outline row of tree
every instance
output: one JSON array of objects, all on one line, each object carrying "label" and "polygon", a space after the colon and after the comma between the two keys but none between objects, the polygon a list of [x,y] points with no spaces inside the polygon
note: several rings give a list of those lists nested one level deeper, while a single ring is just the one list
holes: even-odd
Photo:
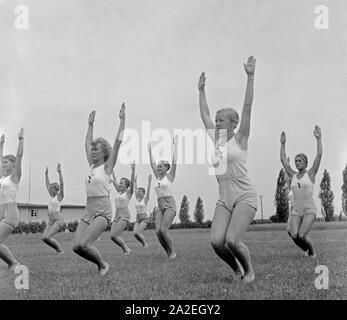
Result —
[{"label": "row of tree", "polygon": [[[287,222],[289,215],[290,206],[289,201],[289,190],[288,186],[285,172],[282,167],[280,171],[277,181],[277,185],[276,189],[275,198],[276,214],[269,219],[275,222]],[[335,209],[333,201],[335,196],[331,188],[331,180],[330,175],[325,168],[323,175],[320,185],[319,197],[321,202],[321,211],[325,221],[329,222],[334,220]],[[339,216],[339,219],[342,220],[343,214],[347,216],[347,163],[342,175],[342,209]]]}]

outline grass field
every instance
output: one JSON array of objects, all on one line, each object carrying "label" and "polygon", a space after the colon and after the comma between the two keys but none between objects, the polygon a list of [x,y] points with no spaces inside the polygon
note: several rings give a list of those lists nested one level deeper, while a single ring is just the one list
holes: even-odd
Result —
[{"label": "grass field", "polygon": [[[285,225],[252,225],[245,238],[245,243],[250,247],[256,276],[255,282],[247,286],[233,279],[233,274],[230,268],[214,254],[209,242],[210,229],[196,229],[172,230],[177,255],[177,259],[169,262],[160,246],[153,230],[144,231],[150,245],[145,251],[128,231],[123,236],[133,250],[130,256],[123,255],[120,248],[113,244],[108,233],[104,233],[96,245],[101,251],[104,258],[112,265],[109,273],[101,279],[95,266],[79,257],[71,251],[72,233],[60,233],[56,237],[62,244],[65,254],[59,257],[47,246],[40,241],[40,235],[12,235],[6,242],[20,262],[29,268],[29,290],[18,290],[14,288],[15,274],[7,271],[4,263],[0,261],[0,299],[175,299],[331,299],[347,299],[347,223],[317,223],[309,236],[315,241],[317,253],[317,261],[303,256],[302,252],[293,244],[285,231]],[[317,290],[314,284],[316,276],[314,268],[318,265],[326,265],[329,270],[329,290]]]}]

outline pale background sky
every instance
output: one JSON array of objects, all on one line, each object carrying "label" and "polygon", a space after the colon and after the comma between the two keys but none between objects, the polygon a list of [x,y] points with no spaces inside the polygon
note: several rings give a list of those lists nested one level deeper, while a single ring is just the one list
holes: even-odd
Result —
[{"label": "pale background sky", "polygon": [[[15,153],[17,146],[17,134],[21,126],[25,127],[25,147],[23,163],[23,173],[17,202],[28,202],[29,163],[31,163],[31,203],[47,203],[48,197],[44,182],[44,168],[49,165],[51,181],[57,181],[56,164],[61,161],[65,182],[65,204],[85,204],[84,174],[89,171],[83,147],[90,110],[96,109],[95,136],[104,136],[112,143],[119,123],[118,111],[123,100],[127,105],[126,128],[141,130],[141,120],[150,121],[151,130],[166,128],[172,132],[176,129],[202,129],[203,125],[199,115],[197,82],[201,72],[205,71],[207,76],[206,91],[212,116],[221,107],[233,107],[241,112],[247,78],[242,65],[252,53],[257,59],[254,99],[248,159],[249,172],[259,194],[263,194],[264,216],[269,217],[275,213],[274,198],[276,182],[281,165],[279,158],[279,139],[282,129],[287,132],[287,152],[291,159],[299,152],[307,153],[311,165],[315,155],[316,143],[313,133],[314,125],[318,124],[322,128],[324,153],[314,192],[317,197],[324,167],[330,172],[336,213],[341,211],[341,197],[342,171],[347,162],[347,60],[347,2],[343,0],[328,1],[298,0],[177,0],[173,1],[153,0],[107,0],[102,1],[80,0],[23,0],[19,1],[1,0],[0,5],[0,133],[6,134],[5,153]],[[208,165],[180,165],[177,170],[175,189],[178,208],[185,193],[189,197],[192,216],[198,195],[204,200],[205,219],[212,219],[218,188],[215,177],[207,175]],[[14,25],[16,5],[26,5],[30,11],[30,30],[16,30]],[[315,30],[315,7],[322,4],[329,8],[329,30]],[[151,169],[148,165],[138,165],[139,184],[145,186]],[[117,177],[130,176],[130,166],[117,164],[115,169]],[[156,196],[153,188],[149,209],[156,205]],[[132,201],[131,209],[133,219],[135,212]],[[255,218],[262,217],[259,209]]]}]

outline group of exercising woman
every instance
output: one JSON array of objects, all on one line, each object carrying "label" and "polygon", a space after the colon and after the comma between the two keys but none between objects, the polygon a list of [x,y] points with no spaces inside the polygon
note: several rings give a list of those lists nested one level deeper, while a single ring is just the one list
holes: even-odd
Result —
[{"label": "group of exercising woman", "polygon": [[[215,253],[232,268],[236,276],[246,283],[252,283],[255,277],[249,250],[242,240],[257,211],[257,195],[252,182],[247,173],[246,165],[252,106],[256,60],[251,55],[243,66],[248,78],[241,118],[233,108],[224,108],[217,111],[214,122],[211,118],[205,92],[206,73],[201,74],[198,84],[200,113],[205,128],[214,145],[214,154],[211,160],[219,187],[219,197],[216,204],[211,231],[211,243]],[[152,179],[149,174],[147,189],[138,186],[135,171],[135,163],[131,163],[131,177],[117,180],[114,172],[125,129],[125,106],[123,102],[119,114],[120,124],[112,147],[105,138],[93,138],[95,111],[90,112],[85,143],[85,151],[90,169],[85,181],[87,201],[84,214],[81,218],[74,236],[73,251],[81,257],[96,264],[101,275],[105,275],[110,267],[93,244],[110,226],[110,237],[127,255],[132,251],[121,236],[122,232],[127,229],[130,222],[129,204],[134,192],[136,199],[135,207],[137,212],[134,235],[144,248],[149,247],[142,232],[149,222],[147,211]],[[307,157],[303,152],[295,156],[295,171],[290,165],[285,152],[286,135],[283,131],[280,138],[280,159],[287,175],[291,207],[287,230],[294,242],[309,257],[316,257],[312,241],[307,237],[317,216],[317,208],[313,199],[313,189],[322,154],[321,129],[315,125],[314,134],[317,141],[317,154],[310,170]],[[0,145],[1,174],[0,183],[0,258],[13,270],[19,263],[8,248],[3,242],[19,224],[20,217],[16,202],[16,196],[21,176],[21,162],[23,154],[24,133],[21,128],[17,155],[3,155],[4,135],[1,136]],[[177,163],[177,148],[178,140],[177,135],[173,140],[173,156],[172,163],[162,160],[157,164],[153,156],[150,141],[148,145],[150,163],[156,180],[154,185],[158,199],[158,208],[155,221],[157,238],[171,260],[177,257],[169,230],[177,211],[173,191],[173,182],[175,178]],[[59,244],[53,237],[64,226],[64,219],[61,213],[61,205],[64,195],[64,183],[60,164],[58,164],[59,183],[50,183],[47,168],[45,173],[46,185],[50,198],[48,209],[49,221],[41,239],[59,254],[64,253]],[[113,220],[110,193],[112,183],[116,191],[115,203],[116,210]],[[225,170],[218,169],[225,164]]]}]

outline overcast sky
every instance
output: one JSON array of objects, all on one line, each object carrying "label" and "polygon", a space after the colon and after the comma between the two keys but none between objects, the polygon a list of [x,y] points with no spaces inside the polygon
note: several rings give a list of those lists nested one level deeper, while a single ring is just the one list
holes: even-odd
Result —
[{"label": "overcast sky", "polygon": [[[102,1],[80,0],[23,0],[19,1],[1,0],[0,5],[0,133],[6,134],[5,153],[15,153],[17,146],[17,134],[21,126],[25,127],[25,148],[23,162],[23,173],[17,202],[28,202],[29,167],[31,163],[31,203],[47,203],[48,197],[44,182],[44,168],[49,165],[51,181],[57,181],[56,164],[61,161],[65,182],[65,204],[85,204],[84,175],[89,171],[84,151],[84,142],[89,111],[96,109],[95,136],[102,136],[113,142],[119,122],[118,111],[122,101],[126,103],[126,126],[141,133],[143,121],[150,121],[150,130],[166,129],[172,134],[175,129],[203,129],[199,113],[197,82],[201,72],[206,71],[206,91],[212,117],[220,107],[232,107],[241,112],[247,79],[242,65],[250,54],[257,58],[254,99],[248,157],[249,172],[259,194],[263,195],[264,217],[274,214],[274,196],[277,178],[281,165],[279,160],[280,134],[283,129],[287,134],[287,152],[292,160],[297,153],[306,152],[311,165],[315,155],[316,143],[313,133],[315,124],[321,126],[324,152],[315,188],[316,202],[323,171],[326,167],[331,175],[337,214],[341,209],[341,197],[342,171],[347,162],[347,60],[347,1],[275,0],[177,0],[173,1],[153,0],[107,0]],[[184,193],[189,197],[192,216],[197,196],[201,196],[204,202],[205,217],[211,220],[218,195],[218,187],[215,177],[208,175],[208,164],[202,165],[179,165],[175,182],[176,200],[179,206]],[[14,26],[15,15],[14,10],[17,4],[26,5],[30,12],[29,30],[16,30]],[[329,8],[329,30],[315,29],[315,7],[322,4]],[[137,167],[139,185],[146,185],[150,167],[144,164]],[[117,177],[130,176],[130,167],[117,163],[115,170]],[[156,196],[153,188],[150,209],[156,204]],[[132,202],[131,209],[133,219],[135,214]],[[259,209],[256,217],[261,218]]]}]

